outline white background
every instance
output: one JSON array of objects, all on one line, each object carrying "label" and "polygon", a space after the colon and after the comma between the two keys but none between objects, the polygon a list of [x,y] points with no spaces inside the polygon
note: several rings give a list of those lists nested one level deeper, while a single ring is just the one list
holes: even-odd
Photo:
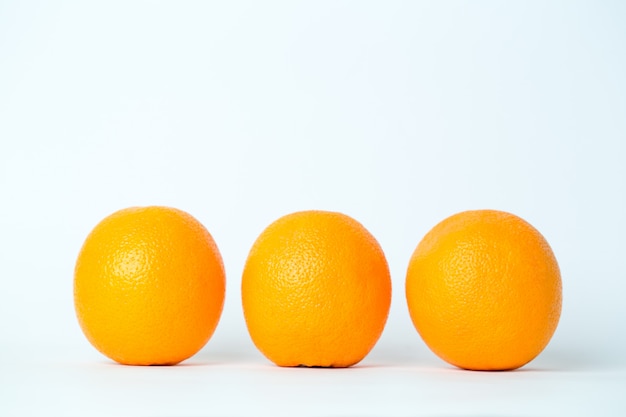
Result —
[{"label": "white background", "polygon": [[[624,236],[626,228],[626,4],[618,1],[478,2],[100,2],[1,2],[0,18],[0,415],[382,415],[397,416],[440,415],[626,415],[626,325]],[[550,345],[539,358],[518,372],[480,373],[455,370],[429,352],[410,323],[404,296],[404,274],[411,253],[424,234],[439,221],[457,211],[489,207],[510,211],[533,223],[550,242],[562,269],[564,300],[561,323]],[[74,315],[72,293],[73,266],[86,234],[105,216],[128,205],[171,205],[187,211],[204,223],[220,246],[227,270],[227,299],[218,329],[204,350],[181,366],[150,368],[118,367],[95,351],[82,335]],[[240,305],[240,277],[249,248],[262,229],[281,215],[301,209],[339,210],[361,221],[379,240],[388,257],[395,289],[387,328],[374,350],[359,366],[345,370],[275,368],[255,350],[247,334]]]}]

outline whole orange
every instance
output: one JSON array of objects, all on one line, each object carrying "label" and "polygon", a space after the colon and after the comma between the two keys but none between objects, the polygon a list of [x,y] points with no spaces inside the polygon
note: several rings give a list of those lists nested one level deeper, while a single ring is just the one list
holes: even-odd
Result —
[{"label": "whole orange", "polygon": [[153,206],[127,208],[110,215],[100,222],[88,236],[79,254],[75,267],[74,290],[75,308],[80,325],[87,338],[100,352],[119,363],[133,365],[158,365],[175,364],[190,357],[202,348],[215,330],[221,314],[225,292],[225,275],[221,256],[211,235],[196,219],[187,213],[173,208]]},{"label": "whole orange", "polygon": [[411,317],[416,328],[429,348],[444,360],[458,367],[473,370],[511,370],[522,366],[537,356],[549,342],[557,326],[561,312],[562,292],[560,272],[555,256],[544,237],[526,221],[510,213],[491,210],[478,210],[459,213],[444,220],[427,233],[414,252],[409,264],[406,280],[406,296]]},{"label": "whole orange", "polygon": [[253,342],[265,356],[279,366],[348,367],[362,360],[371,350],[381,335],[389,312],[391,297],[391,282],[387,262],[381,247],[372,235],[357,221],[341,213],[321,211],[303,211],[284,216],[265,229],[253,245],[244,268],[242,283],[242,301],[246,323]]}]

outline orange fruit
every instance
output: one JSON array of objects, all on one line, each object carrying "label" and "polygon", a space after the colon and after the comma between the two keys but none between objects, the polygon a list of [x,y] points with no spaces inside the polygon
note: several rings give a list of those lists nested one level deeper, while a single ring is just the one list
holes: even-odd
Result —
[{"label": "orange fruit", "polygon": [[406,276],[406,296],[411,318],[420,335],[432,351],[445,361],[458,367],[473,370],[511,370],[522,366],[537,356],[549,342],[557,326],[561,311],[562,289],[559,268],[553,252],[544,237],[526,221],[510,213],[490,210],[478,210],[459,213],[444,220],[427,233],[412,255]]},{"label": "orange fruit", "polygon": [[190,357],[203,347],[214,331],[221,315],[225,292],[225,275],[222,260],[216,244],[207,230],[189,214],[173,208],[153,206],[126,208],[103,219],[87,237],[76,261],[74,284],[75,308],[80,325],[87,338],[100,352],[119,363],[133,365],[158,365],[175,364]]},{"label": "orange fruit", "polygon": [[348,367],[362,360],[377,342],[385,325],[391,301],[391,283],[387,261],[381,248],[373,236],[357,221],[341,213],[321,211],[304,211],[287,215],[277,220],[261,233],[251,249],[244,268],[242,283],[242,302],[247,328],[256,347],[269,359],[280,366]]}]

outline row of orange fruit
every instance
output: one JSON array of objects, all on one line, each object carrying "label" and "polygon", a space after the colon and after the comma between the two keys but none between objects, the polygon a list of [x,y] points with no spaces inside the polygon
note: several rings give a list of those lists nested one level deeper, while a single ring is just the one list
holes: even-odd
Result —
[{"label": "row of orange fruit", "polygon": [[[421,240],[409,262],[406,278],[406,299],[414,325],[427,345],[442,359],[461,368],[477,370],[506,370],[521,367],[539,354],[549,342],[557,326],[561,310],[561,278],[557,262],[545,238],[526,221],[510,213],[492,210],[478,210],[459,213],[440,222]],[[219,321],[225,297],[225,273],[220,253],[208,230],[190,214],[174,208],[153,206],[126,208],[103,219],[87,237],[77,259],[74,280],[74,299],[78,319],[85,336],[100,352],[119,363],[132,365],[177,364],[198,352],[211,337]],[[375,345],[385,326],[391,302],[391,279],[386,258],[378,242],[360,223],[345,214],[323,211],[305,211],[288,214],[268,226],[256,240],[247,258],[241,282],[242,305],[248,330],[255,345],[266,357],[279,366],[348,367],[361,361]]]}]

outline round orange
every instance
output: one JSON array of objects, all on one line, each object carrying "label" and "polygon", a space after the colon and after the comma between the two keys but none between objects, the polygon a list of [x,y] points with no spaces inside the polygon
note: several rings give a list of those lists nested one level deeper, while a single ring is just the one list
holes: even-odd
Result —
[{"label": "round orange", "polygon": [[158,365],[175,364],[190,357],[202,348],[214,332],[221,314],[225,292],[225,275],[222,260],[216,244],[207,230],[189,214],[173,208],[152,206],[128,208],[117,212],[102,220],[88,236],[79,254],[75,269],[74,286],[75,308],[80,325],[87,338],[100,352],[119,363],[133,365]]},{"label": "round orange", "polygon": [[381,335],[388,315],[391,298],[391,283],[388,265],[381,247],[372,235],[357,221],[341,213],[321,211],[303,211],[284,216],[265,229],[253,245],[244,268],[242,283],[242,301],[246,323],[253,342],[265,356],[279,366],[336,367],[348,367],[362,360],[371,350]]},{"label": "round orange", "polygon": [[557,326],[561,311],[562,291],[559,267],[551,249],[544,237],[526,221],[510,213],[491,210],[478,210],[459,213],[444,220],[429,231],[417,247],[409,263],[406,280],[406,296],[411,317],[416,328],[429,348],[444,360],[458,367],[473,370],[511,370],[522,366],[537,356],[549,342]]}]

